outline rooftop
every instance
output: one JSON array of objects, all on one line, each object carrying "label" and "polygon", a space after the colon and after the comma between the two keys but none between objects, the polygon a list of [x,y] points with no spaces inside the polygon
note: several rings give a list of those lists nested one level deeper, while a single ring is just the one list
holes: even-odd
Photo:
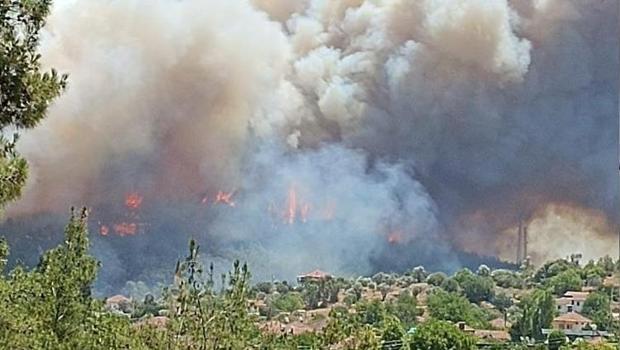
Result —
[{"label": "rooftop", "polygon": [[[566,336],[587,337],[605,337],[612,336],[612,334],[606,331],[594,330],[574,330],[568,329],[566,330],[562,330],[562,331]],[[542,334],[547,335],[556,330],[552,329],[542,329]]]},{"label": "rooftop", "polygon": [[564,314],[557,317],[552,320],[555,322],[573,322],[588,323],[592,323],[592,320],[589,319],[577,313],[573,312],[569,312],[569,313]]},{"label": "rooftop", "polygon": [[511,338],[509,333],[505,331],[499,330],[475,330],[474,332],[474,336],[475,336],[482,339],[490,340],[505,341],[509,341]]},{"label": "rooftop", "polygon": [[563,297],[570,298],[571,298],[574,300],[585,300],[590,293],[589,292],[577,291],[566,291],[568,292],[564,293]]},{"label": "rooftop", "polygon": [[323,271],[317,269],[311,272],[297,276],[298,279],[329,279],[333,276]]}]

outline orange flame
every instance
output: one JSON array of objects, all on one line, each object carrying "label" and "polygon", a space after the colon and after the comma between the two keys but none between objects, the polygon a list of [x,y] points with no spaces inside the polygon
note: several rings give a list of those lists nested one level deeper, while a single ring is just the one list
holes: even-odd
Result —
[{"label": "orange flame", "polygon": [[128,194],[125,199],[125,204],[127,208],[132,209],[139,209],[142,203],[143,199],[144,198],[137,193],[138,192],[135,192]]},{"label": "orange flame", "polygon": [[218,191],[214,203],[217,204],[219,203],[228,205],[232,207],[235,207],[235,203],[232,198],[235,192],[234,190],[230,192]]},{"label": "orange flame", "polygon": [[304,223],[308,221],[310,212],[311,206],[308,202],[304,202],[299,196],[294,186],[290,186],[287,197],[286,208],[284,211],[284,219],[286,224],[292,224],[299,220]]},{"label": "orange flame", "polygon": [[295,190],[292,186],[289,190],[288,195],[287,213],[286,220],[288,224],[293,224],[295,221],[297,209],[297,195]]},{"label": "orange flame", "polygon": [[116,224],[114,226],[114,230],[118,235],[122,236],[135,235],[137,232],[137,228],[138,228],[136,223],[130,223],[122,222],[124,223]]},{"label": "orange flame", "polygon": [[306,203],[302,205],[300,211],[301,220],[305,223],[307,221],[310,208],[310,205]]},{"label": "orange flame", "polygon": [[389,244],[398,244],[402,242],[403,240],[403,233],[400,231],[393,231],[388,234],[388,238],[387,239]]}]

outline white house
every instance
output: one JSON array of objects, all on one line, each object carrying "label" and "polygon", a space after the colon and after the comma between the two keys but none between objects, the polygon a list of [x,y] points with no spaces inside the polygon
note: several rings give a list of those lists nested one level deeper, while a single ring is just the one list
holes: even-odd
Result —
[{"label": "white house", "polygon": [[556,299],[556,307],[559,314],[561,315],[573,312],[581,313],[584,303],[586,299],[590,292],[574,291],[568,291],[561,297]]}]

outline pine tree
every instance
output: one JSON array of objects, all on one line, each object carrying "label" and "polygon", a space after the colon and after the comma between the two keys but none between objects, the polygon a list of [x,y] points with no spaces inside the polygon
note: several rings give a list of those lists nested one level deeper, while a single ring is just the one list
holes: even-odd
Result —
[{"label": "pine tree", "polygon": [[[51,4],[51,0],[8,0],[0,2],[0,206],[19,197],[27,176],[27,162],[14,150],[19,130],[35,127],[45,116],[49,105],[58,96],[66,86],[67,76],[58,74],[55,70],[41,72],[40,55],[37,51],[40,30],[44,26]],[[5,133],[8,128],[16,131],[11,139]]]}]

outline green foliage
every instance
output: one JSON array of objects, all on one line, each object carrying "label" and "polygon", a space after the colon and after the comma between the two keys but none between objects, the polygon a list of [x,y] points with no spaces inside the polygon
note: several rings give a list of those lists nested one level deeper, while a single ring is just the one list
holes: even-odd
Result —
[{"label": "green foliage", "polygon": [[360,325],[357,316],[350,314],[346,308],[335,308],[330,311],[329,320],[323,331],[322,337],[324,344],[336,344],[342,341],[351,335],[353,329]]},{"label": "green foliage", "polygon": [[491,273],[491,269],[486,265],[483,264],[479,266],[476,272],[477,275],[484,277],[490,277]]},{"label": "green foliage", "polygon": [[463,333],[453,324],[443,321],[430,321],[418,327],[408,341],[410,350],[451,350],[455,349],[464,350],[471,350],[476,349],[476,344],[475,339]]},{"label": "green foliage", "polygon": [[0,239],[0,274],[3,272],[8,260],[9,252],[9,248],[8,244],[5,239],[1,238]]},{"label": "green foliage", "polygon": [[486,316],[483,310],[472,304],[465,298],[457,294],[446,292],[442,290],[434,290],[429,296],[427,302],[428,309],[432,317],[441,320],[455,322],[464,322],[473,327],[480,328],[485,328],[487,325]]},{"label": "green foliage", "polygon": [[521,289],[525,287],[525,282],[521,276],[517,272],[506,270],[498,269],[500,270],[495,270],[490,274],[493,280],[497,286],[505,288],[514,288]]},{"label": "green foliage", "polygon": [[285,294],[289,292],[290,290],[290,288],[287,282],[285,281],[281,282],[276,282],[274,285],[277,292],[281,294]]},{"label": "green foliage", "polygon": [[412,270],[411,275],[416,283],[420,283],[425,281],[428,276],[428,274],[424,268],[423,266],[417,266]]},{"label": "green foliage", "polygon": [[271,282],[258,282],[260,283],[256,284],[255,289],[260,292],[262,292],[266,294],[270,294],[272,292],[273,286]]},{"label": "green foliage", "polygon": [[570,262],[564,259],[560,259],[548,262],[538,269],[533,277],[534,281],[540,283],[544,282],[548,279],[553,277],[567,270],[573,269],[577,267],[577,266],[574,262]]},{"label": "green foliage", "polygon": [[91,298],[90,292],[97,268],[97,262],[88,255],[88,243],[86,223],[87,219],[86,211],[82,210],[79,214],[73,214],[65,232],[65,240],[63,244],[45,254],[37,268],[27,271],[19,267],[9,273],[8,278],[0,280],[0,348],[15,349],[116,349],[130,346],[132,342],[128,320],[103,312],[102,304]]},{"label": "green foliage", "polygon": [[440,286],[444,291],[448,292],[455,293],[459,291],[459,284],[455,279],[451,278],[447,278],[442,282]]},{"label": "green foliage", "polygon": [[582,312],[585,316],[591,319],[598,327],[598,329],[605,330],[609,330],[613,322],[610,305],[610,299],[608,295],[600,292],[596,292],[590,294],[586,299],[583,305]]},{"label": "green foliage", "polygon": [[419,314],[417,306],[417,302],[416,298],[407,292],[402,292],[397,299],[389,303],[386,307],[388,313],[397,317],[404,326],[406,328],[412,327],[415,324],[416,318]]},{"label": "green foliage", "polygon": [[502,313],[512,306],[512,300],[509,296],[504,293],[497,293],[499,294],[495,294],[492,300],[492,304]]},{"label": "green foliage", "polygon": [[[380,325],[381,335],[381,342],[391,344],[402,341],[405,334],[405,330],[399,320],[395,316],[387,315],[382,321]],[[392,349],[401,349],[396,347],[392,347]]]},{"label": "green foliage", "polygon": [[469,301],[476,303],[480,303],[482,301],[490,301],[493,296],[494,281],[489,277],[470,274],[465,274],[457,280],[463,292]]},{"label": "green foliage", "polygon": [[548,349],[552,350],[556,350],[563,346],[566,342],[566,336],[563,332],[558,330],[555,330],[549,334],[547,339]]},{"label": "green foliage", "polygon": [[[35,127],[44,118],[51,101],[58,97],[65,87],[67,77],[58,75],[53,69],[49,72],[41,72],[40,56],[37,50],[39,42],[39,33],[44,24],[51,5],[51,0],[33,0],[29,1],[0,1],[0,88],[0,131],[11,127],[17,130]],[[14,150],[18,135],[16,132],[12,140],[8,140],[4,135],[0,133],[0,206],[18,197],[25,183],[27,174],[27,162]]]},{"label": "green foliage", "polygon": [[446,274],[442,272],[438,272],[430,274],[427,278],[425,283],[427,283],[434,286],[441,286],[444,281],[448,278]]},{"label": "green foliage", "polygon": [[145,316],[158,316],[164,308],[163,306],[158,304],[152,294],[147,294],[144,299],[143,303],[138,304],[132,315],[133,318],[141,318]]},{"label": "green foliage", "polygon": [[342,342],[343,347],[341,348],[344,350],[377,350],[381,349],[381,342],[379,337],[375,333],[374,329],[370,325],[365,325],[361,327],[354,329],[350,337]]},{"label": "green foliage", "polygon": [[[575,350],[614,350],[618,348],[609,344],[599,343],[590,343],[583,341],[577,344],[577,345],[570,347],[570,349]],[[564,347],[561,349],[569,349],[568,347]]]},{"label": "green foliage", "polygon": [[386,309],[383,303],[377,300],[373,300],[371,301],[364,301],[357,303],[355,309],[358,315],[360,322],[364,324],[372,325],[376,325],[381,322],[382,322],[386,315]]},{"label": "green foliage", "polygon": [[292,312],[301,309],[303,309],[304,305],[304,301],[300,293],[296,292],[290,292],[283,295],[277,297],[272,301],[272,305],[276,310],[286,312]]},{"label": "green foliage", "polygon": [[548,284],[553,290],[556,295],[563,295],[567,291],[580,291],[582,287],[582,280],[580,275],[576,269],[572,268],[561,272],[556,275],[548,280]]},{"label": "green foliage", "polygon": [[209,268],[206,278],[198,255],[199,248],[197,244],[190,240],[189,255],[177,264],[174,287],[168,292],[168,298],[171,308],[171,320],[167,336],[172,347],[176,349],[211,349],[215,348],[230,349],[245,348],[254,341],[258,342],[258,330],[248,313],[246,302],[248,296],[250,275],[246,265],[240,265],[239,261],[234,262],[232,271],[222,277],[223,286],[220,294],[215,293],[213,289],[213,266]]},{"label": "green foliage", "polygon": [[318,308],[320,300],[320,295],[319,286],[313,283],[308,283],[304,285],[303,292],[302,294],[305,306],[306,309],[311,310]]},{"label": "green foliage", "polygon": [[[91,288],[99,264],[88,254],[87,216],[85,211],[73,215],[65,231],[65,240],[60,246],[45,253],[38,266],[30,271],[19,266],[0,278],[0,348],[15,349],[77,349],[196,350],[219,349],[294,349],[298,347],[353,349],[474,349],[475,340],[458,329],[453,323],[461,321],[475,328],[488,328],[486,311],[459,294],[433,288],[426,299],[431,320],[421,325],[411,335],[404,332],[413,326],[418,312],[416,296],[403,289],[397,298],[385,303],[379,300],[358,300],[354,305],[354,312],[343,306],[334,306],[322,332],[299,335],[261,333],[256,318],[248,313],[249,284],[250,275],[246,266],[235,261],[231,272],[223,276],[221,289],[215,290],[212,266],[205,270],[201,262],[198,243],[190,240],[188,256],[177,263],[173,285],[165,290],[163,303],[158,303],[151,294],[146,294],[144,301],[136,306],[133,317],[141,317],[135,324],[127,317],[119,316],[105,310],[101,302],[91,297]],[[555,311],[555,303],[550,290],[539,289],[522,298],[517,307],[511,332],[514,338],[529,337],[539,339],[535,348],[543,348],[541,329],[549,327]],[[330,299],[346,283],[335,280],[327,283],[309,283],[304,285],[301,292],[286,287],[285,293],[273,292],[285,285],[278,283],[269,286],[271,293],[266,298],[268,306],[274,310],[295,311],[308,302],[318,304]],[[602,328],[612,329],[609,297],[601,291],[590,295],[584,305],[584,312]],[[463,283],[463,291],[477,283],[490,280],[493,274],[486,270],[476,275],[464,269],[452,279],[443,280]],[[490,299],[499,311],[513,310],[511,297],[499,292]],[[549,349],[559,349],[564,339],[561,333],[552,333],[547,342]],[[574,266],[546,279],[547,285],[579,270]],[[151,318],[164,310],[167,315],[163,324],[150,324]],[[0,241],[0,258],[7,259],[8,246]],[[352,297],[361,292],[361,286],[355,285],[348,291]],[[386,288],[392,275],[379,276]],[[587,345],[578,345],[579,349],[598,349]],[[511,345],[510,349],[523,349],[518,345]]]},{"label": "green foliage", "polygon": [[597,262],[597,266],[600,268],[604,271],[606,275],[612,275],[615,270],[615,264],[613,260],[610,256],[606,255],[606,256],[600,258]]},{"label": "green foliage", "polygon": [[511,329],[511,334],[513,338],[517,340],[522,337],[527,337],[537,339],[543,339],[541,329],[546,328],[550,328],[553,319],[555,315],[555,303],[552,293],[546,290],[535,290],[532,294],[526,296],[519,302],[517,318]]}]

